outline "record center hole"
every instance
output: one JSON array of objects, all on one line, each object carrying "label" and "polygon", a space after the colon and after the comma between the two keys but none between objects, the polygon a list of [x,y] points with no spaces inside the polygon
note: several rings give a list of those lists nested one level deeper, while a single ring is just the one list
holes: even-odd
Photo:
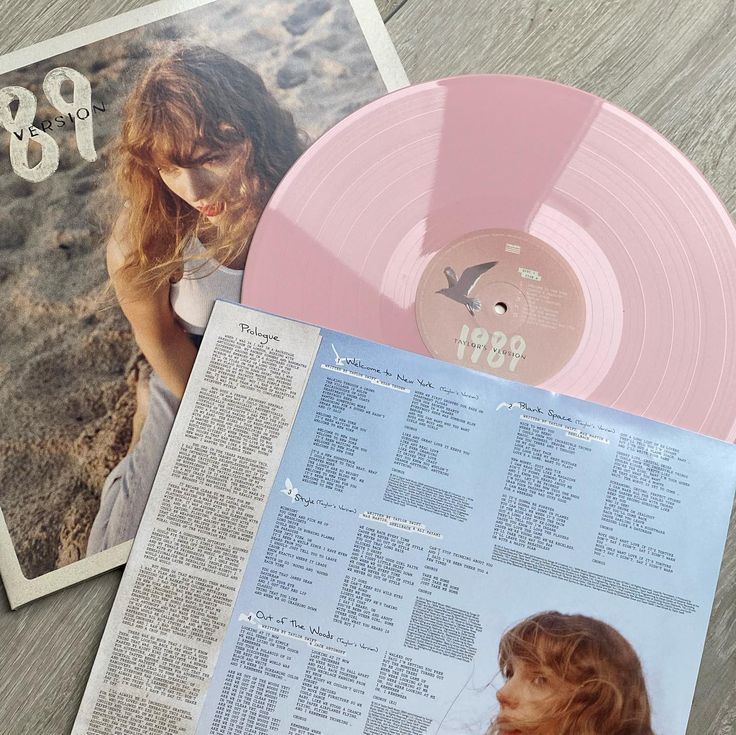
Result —
[{"label": "record center hole", "polygon": [[507,311],[507,305],[503,302],[497,302],[495,305],[494,309],[497,314],[501,315],[506,313]]}]

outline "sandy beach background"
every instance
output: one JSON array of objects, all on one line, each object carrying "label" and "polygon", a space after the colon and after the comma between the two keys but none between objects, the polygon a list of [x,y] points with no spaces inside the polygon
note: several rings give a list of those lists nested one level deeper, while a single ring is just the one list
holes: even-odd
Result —
[{"label": "sandy beach background", "polygon": [[105,476],[127,452],[135,403],[134,365],[139,354],[126,321],[106,291],[104,247],[110,223],[120,205],[110,183],[110,159],[119,126],[122,106],[129,88],[163,43],[174,41],[209,44],[256,68],[275,95],[312,139],[356,108],[386,91],[347,0],[247,0],[220,0],[214,3],[19,70],[0,76],[0,86],[19,85],[31,90],[38,98],[37,122],[59,114],[45,99],[40,85],[49,69],[70,65],[91,81],[93,103],[104,103],[106,111],[93,116],[98,161],[89,164],[80,157],[71,125],[50,131],[62,150],[59,169],[47,180],[33,185],[14,174],[8,156],[10,134],[0,129],[0,321],[0,503],[24,576],[32,578],[82,558]]}]

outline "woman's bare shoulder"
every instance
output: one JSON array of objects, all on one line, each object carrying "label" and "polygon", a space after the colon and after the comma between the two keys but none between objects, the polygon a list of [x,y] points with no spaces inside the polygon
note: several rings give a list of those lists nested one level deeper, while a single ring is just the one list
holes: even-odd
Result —
[{"label": "woman's bare shoulder", "polygon": [[109,275],[112,276],[123,267],[134,249],[134,244],[130,234],[130,214],[128,208],[122,208],[116,219],[106,246],[106,256]]}]

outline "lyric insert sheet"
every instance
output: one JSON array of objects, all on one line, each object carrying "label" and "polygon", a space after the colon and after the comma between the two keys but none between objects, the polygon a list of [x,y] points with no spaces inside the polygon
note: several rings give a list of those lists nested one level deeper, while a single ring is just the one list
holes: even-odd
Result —
[{"label": "lyric insert sheet", "polygon": [[107,628],[74,731],[78,735],[174,733],[320,735],[355,733],[486,733],[505,713],[504,685],[511,672],[499,662],[499,645],[526,622],[597,625],[634,655],[620,681],[646,690],[654,732],[685,733],[736,486],[736,447],[649,420],[228,303],[217,302]]}]

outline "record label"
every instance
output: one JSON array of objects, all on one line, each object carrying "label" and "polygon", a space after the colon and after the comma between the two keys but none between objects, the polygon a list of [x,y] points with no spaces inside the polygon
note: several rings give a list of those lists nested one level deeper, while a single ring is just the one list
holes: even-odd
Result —
[{"label": "record label", "polygon": [[585,302],[581,286],[573,271],[557,251],[541,240],[526,233],[513,230],[488,229],[472,233],[439,250],[426,267],[418,286],[415,304],[418,329],[427,350],[435,357],[503,377],[534,385],[549,379],[567,364],[579,345],[585,326]]}]

